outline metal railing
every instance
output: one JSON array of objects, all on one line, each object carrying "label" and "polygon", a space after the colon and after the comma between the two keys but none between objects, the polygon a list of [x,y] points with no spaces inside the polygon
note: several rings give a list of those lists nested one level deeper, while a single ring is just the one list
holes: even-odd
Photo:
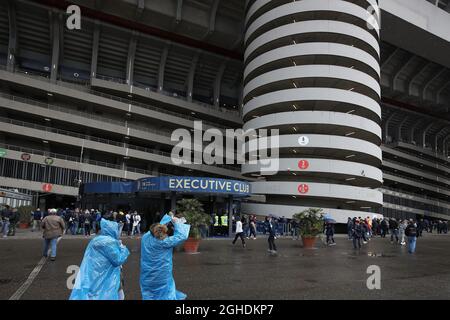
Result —
[{"label": "metal railing", "polygon": [[26,148],[18,146],[7,144],[1,144],[0,142],[0,147],[5,149],[31,154],[42,156],[69,161],[85,164],[89,164],[104,167],[122,170],[135,173],[139,173],[151,175],[153,172],[142,169],[126,166],[125,169],[120,165],[95,160],[87,159],[82,159],[81,161],[79,157],[65,155],[51,152],[47,152],[40,150],[30,148]]},{"label": "metal railing", "polygon": [[133,124],[129,124],[125,121],[117,120],[95,115],[91,113],[74,110],[66,107],[54,104],[50,104],[35,100],[27,98],[12,95],[0,92],[0,97],[14,101],[28,104],[37,106],[51,110],[62,112],[83,117],[90,119],[114,124],[128,128],[158,134],[163,136],[170,137],[171,133],[149,128],[140,126]]},{"label": "metal railing", "polygon": [[[82,139],[106,144],[139,151],[171,158],[171,153],[167,152],[134,145],[128,144],[125,142],[120,142],[97,137],[87,135],[70,131],[39,125],[32,123],[0,117],[0,122],[9,123],[15,125],[41,130],[46,132],[60,134],[78,138]],[[240,171],[240,169],[232,166],[220,164],[217,164],[213,167],[218,167],[234,171]]]},{"label": "metal railing", "polygon": [[[108,99],[116,101],[130,105],[135,106],[141,107],[146,109],[164,113],[170,115],[192,121],[201,121],[206,124],[212,127],[218,127],[216,128],[226,129],[226,127],[224,126],[187,115],[167,110],[150,105],[123,98],[91,89],[89,86],[80,85],[63,81],[59,81],[58,84],[65,87],[74,88],[82,91],[88,93]],[[18,69],[14,72],[42,81],[44,77],[49,81],[49,75],[32,71]]]},{"label": "metal railing", "polygon": [[[164,90],[158,90],[147,85],[138,83],[139,82],[133,82],[133,87],[141,88],[142,89],[167,96],[173,98],[184,101],[189,102],[187,97],[182,96],[177,94],[173,92],[169,92]],[[239,112],[237,111],[231,110],[214,105],[215,104],[210,104],[193,99],[192,99],[191,103],[219,112],[226,113],[231,113],[239,117]],[[130,85],[127,80],[116,78],[109,76],[101,75],[97,74],[95,78],[102,80],[108,81],[121,84]]]}]

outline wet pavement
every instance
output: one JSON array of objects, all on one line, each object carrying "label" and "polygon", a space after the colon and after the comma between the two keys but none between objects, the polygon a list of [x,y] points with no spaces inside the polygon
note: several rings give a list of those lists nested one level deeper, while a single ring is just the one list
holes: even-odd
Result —
[{"label": "wet pavement", "polygon": [[[406,247],[390,243],[388,239],[375,238],[358,251],[352,249],[352,242],[343,237],[337,237],[337,246],[327,247],[321,242],[317,241],[317,249],[303,250],[301,242],[289,239],[277,239],[278,252],[276,256],[268,254],[266,238],[261,237],[256,240],[247,240],[247,248],[243,249],[238,242],[235,246],[231,246],[231,240],[203,240],[200,246],[200,253],[192,255],[177,250],[174,254],[174,274],[177,288],[187,294],[189,299],[371,299],[450,299],[450,235],[426,235],[418,240],[416,254],[408,255]],[[22,232],[16,238],[0,239],[0,299],[9,299],[24,283],[40,260],[42,241],[37,233]],[[80,265],[84,250],[89,240],[83,237],[63,237],[59,244],[56,262],[47,261],[31,284],[24,292],[20,299],[67,299],[71,293],[66,284],[71,273],[67,273],[69,265]],[[123,241],[132,252],[124,267],[125,289],[126,299],[140,299],[139,276],[140,240],[124,238]],[[367,268],[372,265],[379,266],[381,271],[381,290],[368,290],[366,283],[368,277]]]}]

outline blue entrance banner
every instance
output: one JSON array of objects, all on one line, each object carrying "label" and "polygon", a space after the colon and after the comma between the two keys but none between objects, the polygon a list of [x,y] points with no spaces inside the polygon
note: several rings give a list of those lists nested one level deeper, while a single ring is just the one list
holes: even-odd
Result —
[{"label": "blue entrance banner", "polygon": [[220,194],[224,194],[246,196],[250,195],[250,184],[243,181],[215,178],[197,177],[174,176],[169,176],[165,177],[158,177],[144,178],[137,181],[137,192],[156,191],[165,191],[184,192],[199,193]]},{"label": "blue entrance banner", "polygon": [[243,181],[216,178],[198,177],[173,176],[166,176],[162,177],[155,177],[143,178],[136,181],[128,182],[110,182],[90,183],[84,184],[83,193],[123,193],[146,192],[170,192],[193,193],[218,194],[237,196],[250,196],[250,183]]}]

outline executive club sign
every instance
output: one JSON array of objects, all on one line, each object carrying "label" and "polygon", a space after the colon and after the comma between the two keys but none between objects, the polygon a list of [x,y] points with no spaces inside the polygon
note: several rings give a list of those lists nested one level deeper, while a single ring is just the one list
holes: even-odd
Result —
[{"label": "executive club sign", "polygon": [[210,193],[212,194],[216,193],[245,196],[250,194],[250,184],[243,181],[225,179],[198,177],[179,177],[176,176],[172,177],[154,177],[141,179],[138,181],[137,192],[154,191],[168,191],[181,192],[204,193]]}]

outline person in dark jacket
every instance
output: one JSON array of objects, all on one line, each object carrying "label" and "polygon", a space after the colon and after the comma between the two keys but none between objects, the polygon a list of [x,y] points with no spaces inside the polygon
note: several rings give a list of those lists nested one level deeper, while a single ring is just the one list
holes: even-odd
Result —
[{"label": "person in dark jacket", "polygon": [[351,240],[352,238],[352,234],[353,224],[354,224],[352,219],[349,216],[348,218],[347,225],[347,229],[348,239]]},{"label": "person in dark jacket", "polygon": [[10,224],[9,229],[8,236],[15,236],[16,228],[16,226],[19,221],[19,214],[17,208],[13,208],[11,212],[10,219]]},{"label": "person in dark jacket", "polygon": [[335,232],[334,228],[334,224],[327,222],[325,226],[325,233],[327,237],[326,241],[327,243],[327,245],[332,246],[336,245],[334,238],[334,234]]},{"label": "person in dark jacket", "polygon": [[36,229],[37,228],[40,232],[41,226],[41,222],[43,218],[43,215],[39,207],[36,210],[32,212],[32,230],[30,231],[34,232]]},{"label": "person in dark jacket", "polygon": [[410,254],[414,253],[416,248],[417,234],[417,229],[412,219],[410,219],[409,223],[405,230],[405,234],[408,238],[408,251]]},{"label": "person in dark jacket", "polygon": [[353,226],[352,231],[352,236],[354,249],[359,249],[361,248],[361,244],[362,232],[363,232],[362,228],[358,219],[356,219]]},{"label": "person in dark jacket", "polygon": [[398,244],[399,242],[399,227],[398,223],[395,218],[391,218],[389,222],[389,229],[391,233],[391,238],[390,242],[393,243],[394,237],[395,235],[396,241]]},{"label": "person in dark jacket", "polygon": [[9,206],[6,206],[4,210],[2,211],[1,215],[2,223],[3,221],[2,230],[3,238],[7,238],[8,232],[9,232],[10,222],[10,218],[12,214],[12,213]]},{"label": "person in dark jacket", "polygon": [[275,225],[271,216],[267,217],[266,216],[265,227],[266,230],[269,234],[268,241],[269,247],[268,252],[273,254],[277,253],[277,249],[275,243],[275,236],[276,234]]},{"label": "person in dark jacket", "polygon": [[386,218],[382,220],[380,224],[381,230],[380,229],[381,233],[381,237],[384,238],[385,238],[388,230],[388,226],[389,227],[387,219]]}]

